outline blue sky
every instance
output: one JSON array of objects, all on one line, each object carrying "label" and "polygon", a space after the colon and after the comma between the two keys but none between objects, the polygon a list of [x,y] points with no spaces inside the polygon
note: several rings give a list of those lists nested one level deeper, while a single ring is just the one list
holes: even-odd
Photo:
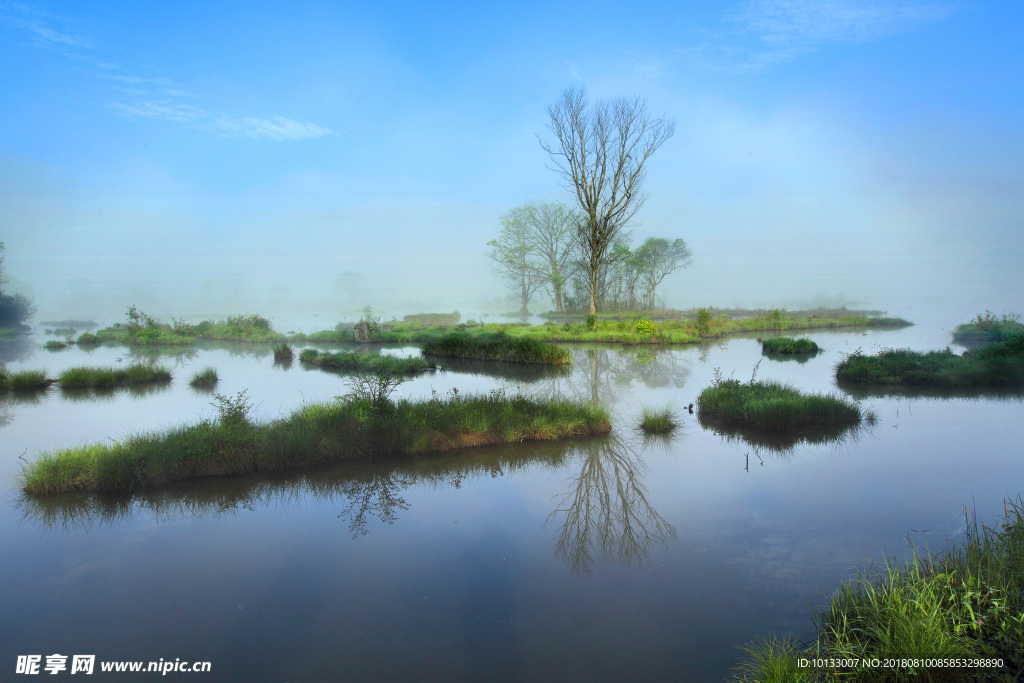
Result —
[{"label": "blue sky", "polygon": [[929,305],[964,311],[1024,308],[1020,260],[1024,253],[1024,47],[1024,11],[1018,3],[769,0],[714,3],[252,3],[22,3],[0,2],[0,238],[7,243],[9,273],[35,294],[42,315],[118,316],[132,302],[160,314],[221,314],[235,310],[338,315],[371,302],[391,313],[499,306],[503,291],[487,268],[484,244],[497,234],[499,215],[530,199],[568,200],[535,138],[544,132],[544,108],[568,85],[584,85],[593,97],[640,94],[677,123],[677,134],[653,157],[648,178],[649,201],[633,230],[638,241],[649,235],[686,238],[695,252],[694,265],[665,282],[669,305],[795,305],[813,300],[859,302],[899,311]]}]

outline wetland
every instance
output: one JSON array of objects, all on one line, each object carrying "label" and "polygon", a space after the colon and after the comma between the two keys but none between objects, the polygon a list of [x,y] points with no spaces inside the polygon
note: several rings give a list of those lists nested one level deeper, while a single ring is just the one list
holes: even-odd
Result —
[{"label": "wetland", "polygon": [[[85,345],[52,355],[34,344],[4,346],[8,376],[29,372],[56,379],[76,368],[116,369],[134,364],[165,369],[174,380],[117,391],[72,394],[50,385],[0,395],[6,505],[0,518],[1,570],[10,582],[0,607],[19,627],[2,647],[12,656],[44,639],[58,648],[95,651],[111,659],[145,653],[214,661],[227,680],[322,678],[344,668],[357,678],[408,680],[632,679],[723,681],[749,660],[739,648],[769,637],[808,639],[814,635],[813,610],[828,605],[842,585],[878,562],[911,560],[921,548],[941,549],[949,538],[963,538],[965,503],[983,524],[996,525],[1024,472],[1016,447],[1024,433],[1022,394],[1012,387],[963,391],[915,387],[836,384],[835,367],[857,349],[869,357],[897,347],[922,353],[951,344],[942,323],[805,332],[821,351],[798,364],[761,355],[765,331],[678,347],[575,343],[560,347],[572,362],[553,366],[430,356],[437,369],[403,375],[392,398],[396,403],[449,405],[473,396],[596,402],[605,409],[612,432],[555,441],[512,441],[437,453],[366,449],[341,461],[317,457],[295,468],[222,467],[243,474],[164,480],[156,488],[79,486],[73,493],[38,495],[18,486],[27,463],[63,449],[117,449],[141,434],[168,435],[185,425],[218,424],[218,400],[243,393],[256,432],[341,403],[364,369],[423,361],[417,343],[315,344],[316,356],[345,358],[329,373],[310,363],[276,361],[273,345],[205,340],[184,347]],[[805,395],[830,395],[875,418],[772,432],[687,410],[714,385],[784,384]],[[216,395],[186,380],[215,367]],[[299,358],[314,345],[293,343]]]}]

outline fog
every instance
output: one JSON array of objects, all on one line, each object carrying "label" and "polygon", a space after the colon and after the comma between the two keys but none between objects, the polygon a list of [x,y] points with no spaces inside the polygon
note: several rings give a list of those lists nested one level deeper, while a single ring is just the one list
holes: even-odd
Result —
[{"label": "fog", "polygon": [[199,318],[258,312],[290,326],[329,327],[369,304],[389,318],[409,313],[459,310],[466,316],[515,310],[519,305],[488,267],[486,243],[498,235],[500,216],[529,200],[571,201],[536,140],[545,134],[545,109],[567,85],[585,85],[593,97],[642,94],[653,111],[676,120],[677,133],[651,160],[645,187],[651,196],[632,227],[634,245],[649,236],[686,239],[694,255],[692,267],[670,275],[658,293],[669,307],[847,305],[959,321],[982,310],[1021,311],[1024,292],[1019,265],[1024,254],[1024,132],[1021,125],[1020,45],[1013,38],[1022,18],[979,7],[905,2],[837,2],[815,10],[790,3],[757,2],[696,14],[654,4],[641,8],[654,22],[600,8],[583,23],[606,41],[602,50],[556,31],[570,10],[523,9],[523,16],[465,14],[421,28],[413,10],[342,17],[315,3],[246,18],[241,6],[219,9],[189,48],[174,41],[192,27],[184,9],[170,17],[120,16],[115,5],[82,17],[73,5],[1,6],[0,53],[6,64],[0,141],[0,240],[6,243],[8,288],[34,297],[39,319],[71,317],[113,321],[132,303],[157,316]]}]

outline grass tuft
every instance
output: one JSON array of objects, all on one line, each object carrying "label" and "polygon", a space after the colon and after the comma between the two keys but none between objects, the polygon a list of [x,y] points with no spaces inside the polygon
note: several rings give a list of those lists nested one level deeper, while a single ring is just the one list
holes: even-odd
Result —
[{"label": "grass tuft", "polygon": [[275,363],[291,363],[295,355],[292,347],[287,344],[283,344],[274,348],[273,355]]},{"label": "grass tuft", "polygon": [[100,389],[110,389],[155,383],[168,383],[173,379],[169,370],[165,367],[142,364],[133,364],[124,368],[102,367],[95,368],[85,367],[73,367],[62,372],[58,380],[61,390]]},{"label": "grass tuft", "polygon": [[189,382],[190,386],[197,388],[212,388],[218,383],[219,377],[215,368],[208,367],[201,370],[196,371],[192,376]]},{"label": "grass tuft", "polygon": [[314,349],[305,349],[300,354],[299,359],[302,363],[327,369],[357,372],[367,371],[377,373],[385,373],[397,375],[418,373],[433,366],[421,358],[416,357],[402,358],[384,354],[376,355],[352,352],[341,352],[332,354],[322,353]]},{"label": "grass tuft", "polygon": [[[28,495],[84,490],[116,492],[166,485],[196,477],[284,469],[338,461],[373,454],[409,454],[532,440],[552,440],[610,431],[607,411],[591,402],[506,396],[501,391],[484,396],[451,395],[423,401],[385,401],[378,405],[350,396],[330,404],[307,405],[285,418],[259,424],[248,419],[204,421],[160,432],[140,433],[115,443],[75,447],[44,454],[20,470],[19,485]],[[221,398],[231,409],[236,399]],[[236,403],[249,405],[241,393]]]},{"label": "grass tuft", "polygon": [[677,416],[670,406],[658,407],[642,406],[642,416],[638,426],[644,433],[667,433],[672,431],[677,428],[678,424]]},{"label": "grass tuft", "polygon": [[762,353],[767,356],[774,355],[814,354],[821,350],[814,341],[804,338],[796,339],[785,337],[779,337],[775,338],[761,340],[762,348]]},{"label": "grass tuft", "polygon": [[819,427],[851,427],[861,423],[862,415],[860,408],[850,400],[835,395],[805,394],[794,388],[776,381],[752,381],[744,384],[736,380],[721,380],[703,390],[697,401],[699,419],[721,428],[746,428],[772,433],[784,433]]},{"label": "grass tuft", "polygon": [[9,390],[17,392],[26,392],[37,391],[45,389],[52,385],[56,381],[48,377],[46,370],[26,370],[13,373],[4,373],[5,378],[4,383]]},{"label": "grass tuft", "polygon": [[568,350],[533,339],[521,337],[513,337],[503,333],[484,336],[471,336],[464,334],[451,334],[427,342],[422,349],[423,355],[499,361],[517,363],[561,365],[571,363],[572,355]]},{"label": "grass tuft", "polygon": [[53,351],[61,351],[67,349],[67,343],[62,341],[55,340],[51,340],[46,342],[43,346],[46,350]]}]

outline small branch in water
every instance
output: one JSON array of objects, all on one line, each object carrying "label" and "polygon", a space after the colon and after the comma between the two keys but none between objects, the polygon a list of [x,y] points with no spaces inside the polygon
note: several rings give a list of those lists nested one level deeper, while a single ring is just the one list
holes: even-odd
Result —
[{"label": "small branch in water", "polygon": [[[27,462],[27,461],[24,457],[24,456],[27,452],[27,447],[24,452],[20,455],[18,457],[24,461]],[[1005,508],[1005,503],[1004,506]]]}]

